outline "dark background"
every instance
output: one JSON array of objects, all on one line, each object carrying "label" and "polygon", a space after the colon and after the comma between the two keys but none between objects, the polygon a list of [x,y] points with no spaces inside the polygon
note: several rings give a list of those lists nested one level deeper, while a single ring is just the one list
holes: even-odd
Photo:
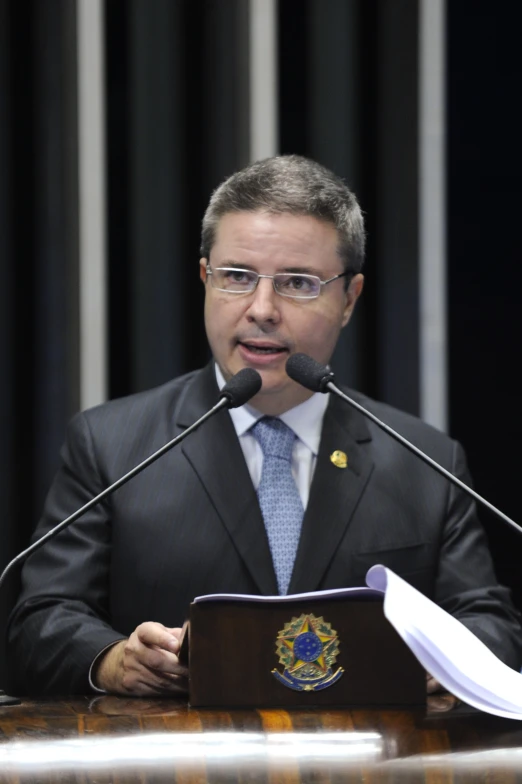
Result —
[{"label": "dark background", "polygon": [[[247,3],[242,0],[105,0],[106,105],[109,397],[150,387],[204,363],[209,357],[202,322],[203,291],[198,279],[199,224],[210,193],[222,178],[248,162],[248,66]],[[56,467],[67,420],[79,407],[78,364],[78,215],[75,3],[71,0],[0,0],[0,554],[0,568],[26,546]],[[368,251],[365,294],[336,354],[334,365],[339,379],[405,410],[419,414],[418,275],[418,55],[419,9],[417,0],[279,0],[278,9],[279,152],[311,155],[344,177],[358,195],[367,219]],[[521,283],[520,223],[522,183],[520,99],[522,92],[520,41],[522,6],[509,0],[460,0],[446,5],[447,288],[449,433],[465,445],[478,492],[522,524],[518,486],[522,429],[518,381]],[[488,512],[483,514],[500,578],[513,588],[515,601],[522,607],[521,538]],[[16,589],[17,576],[13,574],[0,596],[0,629]]]}]

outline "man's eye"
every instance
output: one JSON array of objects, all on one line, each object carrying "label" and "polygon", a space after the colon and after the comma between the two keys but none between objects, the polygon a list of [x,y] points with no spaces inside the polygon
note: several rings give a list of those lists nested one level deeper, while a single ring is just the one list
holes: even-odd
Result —
[{"label": "man's eye", "polygon": [[225,280],[235,283],[246,283],[250,281],[251,276],[247,272],[239,270],[227,270],[225,273]]},{"label": "man's eye", "polygon": [[285,285],[290,289],[297,291],[306,292],[312,289],[312,281],[306,277],[300,276],[290,276]]}]

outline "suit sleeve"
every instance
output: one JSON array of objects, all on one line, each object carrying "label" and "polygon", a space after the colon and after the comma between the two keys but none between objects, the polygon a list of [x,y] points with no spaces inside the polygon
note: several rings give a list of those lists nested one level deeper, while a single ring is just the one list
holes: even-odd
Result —
[{"label": "suit sleeve", "polygon": [[[519,670],[522,663],[522,633],[519,613],[512,604],[509,590],[497,582],[486,536],[478,518],[476,504],[467,494],[452,484],[449,491],[447,516],[442,536],[435,600],[448,612],[456,617],[492,650],[496,656],[513,668]],[[452,473],[469,486],[471,481],[464,453],[460,445],[455,442],[454,447]]]},{"label": "suit sleeve", "polygon": [[[111,627],[109,597],[111,534],[110,498],[95,506],[28,558],[22,570],[22,587],[19,599],[9,619],[8,632],[8,661],[16,689],[24,695],[89,693],[89,669],[95,657],[103,648],[126,636]],[[101,475],[92,437],[87,420],[83,414],[78,414],[69,425],[66,441],[61,452],[61,464],[47,497],[42,517],[33,536],[35,541],[103,490],[107,484]]]}]

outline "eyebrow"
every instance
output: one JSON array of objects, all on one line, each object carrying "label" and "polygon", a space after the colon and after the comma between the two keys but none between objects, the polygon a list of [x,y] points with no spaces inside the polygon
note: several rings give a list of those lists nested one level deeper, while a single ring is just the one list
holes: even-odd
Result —
[{"label": "eyebrow", "polygon": [[321,277],[318,270],[316,268],[312,267],[292,266],[294,267],[287,267],[281,272],[290,273],[305,274],[314,275],[318,277]]},{"label": "eyebrow", "polygon": [[[279,273],[302,274],[314,275],[321,278],[319,271],[315,268],[299,266],[293,266],[289,267],[286,267],[277,271]],[[236,262],[232,260],[224,260],[218,265],[221,267],[226,267],[238,269],[242,269],[250,271],[257,272],[251,264]]]},{"label": "eyebrow", "polygon": [[246,263],[235,262],[235,261],[226,259],[219,263],[218,267],[224,267],[242,269],[248,270],[255,271],[253,267]]}]

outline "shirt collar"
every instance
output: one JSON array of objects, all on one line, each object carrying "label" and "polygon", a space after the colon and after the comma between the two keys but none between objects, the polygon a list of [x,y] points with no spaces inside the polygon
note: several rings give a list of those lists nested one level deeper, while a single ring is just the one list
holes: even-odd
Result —
[{"label": "shirt collar", "polygon": [[[311,451],[314,455],[318,455],[323,419],[329,400],[329,393],[314,393],[309,399],[278,416]],[[264,415],[250,405],[246,404],[240,407],[229,410],[230,415],[238,437],[242,436]],[[225,380],[217,363],[215,363],[216,380],[220,391],[225,384]]]}]

